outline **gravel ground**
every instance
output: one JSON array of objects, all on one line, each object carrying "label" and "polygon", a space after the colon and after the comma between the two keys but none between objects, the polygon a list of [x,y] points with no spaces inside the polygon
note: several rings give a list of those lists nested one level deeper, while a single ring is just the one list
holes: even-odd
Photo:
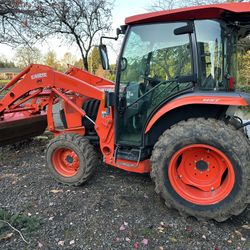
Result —
[{"label": "gravel ground", "polygon": [[233,218],[223,223],[217,223],[213,221],[205,222],[200,222],[193,218],[182,218],[177,212],[167,209],[154,192],[154,186],[149,176],[130,173],[99,164],[97,173],[89,183],[81,187],[69,187],[58,184],[50,177],[46,168],[44,150],[48,140],[45,136],[26,142],[0,148],[0,208],[12,215],[26,216],[32,220],[39,221],[39,225],[34,230],[29,230],[20,224],[16,224],[16,228],[20,230],[29,244],[25,243],[17,232],[12,231],[6,224],[0,222],[0,249],[113,249],[242,249],[250,249],[250,207],[241,215]]}]

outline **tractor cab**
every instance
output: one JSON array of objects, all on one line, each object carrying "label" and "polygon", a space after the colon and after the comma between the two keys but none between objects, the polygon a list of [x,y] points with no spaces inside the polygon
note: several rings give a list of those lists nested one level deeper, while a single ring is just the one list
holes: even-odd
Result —
[{"label": "tractor cab", "polygon": [[[200,92],[211,92],[215,93],[226,92],[228,96],[234,90],[237,79],[237,38],[246,36],[249,32],[249,17],[243,15],[239,16],[226,13],[222,16],[207,12],[201,18],[197,17],[192,20],[185,20],[192,15],[187,11],[183,14],[183,18],[174,15],[170,11],[162,12],[162,16],[146,14],[139,17],[131,17],[126,20],[127,25],[124,40],[117,67],[116,84],[116,145],[139,146],[152,145],[156,142],[144,135],[147,124],[154,113],[167,103],[181,95]],[[101,53],[102,62],[107,62],[107,53]],[[198,112],[195,116],[201,116]],[[172,126],[171,122],[167,126]]]}]

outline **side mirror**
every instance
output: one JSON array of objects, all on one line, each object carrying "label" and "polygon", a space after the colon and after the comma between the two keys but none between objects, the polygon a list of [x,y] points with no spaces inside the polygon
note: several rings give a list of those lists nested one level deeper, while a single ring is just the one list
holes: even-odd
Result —
[{"label": "side mirror", "polygon": [[117,27],[116,32],[117,37],[119,37],[120,34],[122,34],[122,31],[119,27],[118,29]]},{"label": "side mirror", "polygon": [[99,44],[99,49],[100,57],[102,64],[102,66],[104,70],[108,70],[110,69],[109,60],[108,56],[107,49],[106,45],[102,44],[100,46]]}]

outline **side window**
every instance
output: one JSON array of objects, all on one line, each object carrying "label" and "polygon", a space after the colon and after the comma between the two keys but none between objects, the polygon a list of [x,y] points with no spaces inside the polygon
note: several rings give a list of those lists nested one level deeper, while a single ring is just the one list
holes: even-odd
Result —
[{"label": "side window", "polygon": [[[163,43],[158,50],[157,48],[152,54],[152,58],[150,68],[150,77],[156,77],[161,80],[171,80],[181,76],[185,76],[193,74],[192,73],[191,56],[191,52],[189,43],[189,39],[188,35],[182,35],[178,37],[180,38],[179,42],[174,43],[165,47]],[[176,40],[173,36],[169,36],[165,39],[171,41],[170,39]]]},{"label": "side window", "polygon": [[218,21],[212,20],[200,20],[195,22],[197,42],[200,57],[200,61],[201,87],[204,89],[225,89],[227,86],[227,75],[230,75],[230,70],[231,66],[230,57],[232,53],[233,47],[232,42],[233,40],[232,35],[233,37],[232,31],[227,26],[222,23]]}]

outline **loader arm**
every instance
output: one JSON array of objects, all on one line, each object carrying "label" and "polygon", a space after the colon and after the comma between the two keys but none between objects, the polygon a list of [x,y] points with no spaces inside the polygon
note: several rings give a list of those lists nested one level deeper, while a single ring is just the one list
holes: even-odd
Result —
[{"label": "loader arm", "polygon": [[[60,73],[47,66],[33,64],[25,69],[16,77],[3,88],[0,91],[1,92],[8,90],[4,97],[0,100],[0,130],[10,128],[9,133],[13,133],[10,125],[10,121],[17,130],[15,137],[23,138],[23,136],[16,136],[23,132],[18,129],[18,124],[29,124],[29,126],[22,126],[23,130],[29,129],[32,125],[32,121],[39,120],[39,117],[43,117],[43,123],[47,114],[47,119],[48,129],[56,134],[59,134],[66,131],[57,131],[54,124],[52,106],[61,99],[70,106],[74,112],[81,116],[91,120],[94,123],[86,114],[84,110],[75,103],[72,96],[84,96],[95,99],[100,100],[103,105],[104,94],[104,90],[98,87],[98,82],[102,82],[102,85],[109,85],[112,83],[101,78],[92,77],[91,84],[83,80],[84,79],[89,80],[92,75],[85,72],[81,73],[81,70],[72,68],[67,74]],[[83,126],[76,121],[71,123],[71,126],[67,130],[73,132],[84,134],[85,130]],[[6,138],[4,139],[5,132],[2,132],[0,140],[0,145],[6,144]],[[32,136],[43,132],[44,128],[40,128],[38,132],[33,131]],[[27,136],[28,132],[26,130],[25,135]],[[33,126],[39,128],[37,124]],[[1,139],[5,140],[2,144]],[[7,142],[12,141],[8,139]]]},{"label": "loader arm", "polygon": [[90,84],[94,86],[113,86],[114,84],[113,82],[108,80],[92,74],[87,71],[74,66],[73,66],[65,73],[76,78],[80,80],[84,80],[88,79],[88,84]]},{"label": "loader arm", "polygon": [[20,79],[13,79],[16,80],[8,84],[7,83],[7,88],[12,87],[12,88],[4,97],[0,102],[0,115],[6,110],[10,110],[12,104],[31,91],[40,90],[38,89],[48,90],[52,91],[52,88],[61,89],[65,91],[70,90],[76,93],[93,98],[100,100],[102,100],[104,92],[96,87],[91,85],[84,81],[62,73],[58,72],[47,66],[39,65],[32,65],[24,70],[23,74],[18,75],[24,78]]}]

